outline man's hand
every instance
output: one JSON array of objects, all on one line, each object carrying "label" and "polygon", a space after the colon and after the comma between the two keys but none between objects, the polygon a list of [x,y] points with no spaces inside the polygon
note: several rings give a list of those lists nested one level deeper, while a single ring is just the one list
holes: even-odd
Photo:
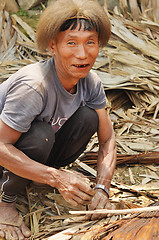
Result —
[{"label": "man's hand", "polygon": [[55,186],[62,195],[66,201],[73,205],[73,206],[82,205],[88,205],[90,202],[95,193],[95,192],[90,186],[90,182],[88,178],[87,178],[82,174],[78,173],[74,171],[64,170],[59,170],[57,175],[56,176],[56,186]]},{"label": "man's hand", "polygon": [[[88,210],[105,209],[113,209],[113,207],[110,202],[107,194],[101,189],[97,189],[95,190],[96,192],[93,198],[92,199],[91,203],[88,207]],[[103,214],[99,215],[101,214],[95,214],[91,215],[86,215],[86,220],[92,219],[90,220],[100,219],[104,217],[105,217],[107,216]]]}]

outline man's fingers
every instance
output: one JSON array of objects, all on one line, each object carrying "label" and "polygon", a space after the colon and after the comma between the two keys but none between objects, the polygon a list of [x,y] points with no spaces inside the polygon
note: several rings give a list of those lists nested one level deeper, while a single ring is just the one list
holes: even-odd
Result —
[{"label": "man's fingers", "polygon": [[[115,209],[115,206],[113,205],[108,201],[106,203],[101,201],[100,200],[99,204],[98,204],[96,209]],[[100,214],[102,215],[98,214],[92,214],[90,217],[91,220],[100,219],[107,217],[111,217],[113,215],[109,214]]]},{"label": "man's fingers", "polygon": [[74,199],[70,197],[71,198],[66,198],[64,197],[65,200],[73,206],[76,207],[78,204]]},{"label": "man's fingers", "polygon": [[84,192],[85,192],[90,195],[93,196],[95,194],[95,190],[94,192],[93,188],[90,187],[90,179],[85,176],[81,173],[74,171],[70,171],[70,174],[72,174],[72,177],[77,179],[76,185],[77,183],[78,187],[78,188]]},{"label": "man's fingers", "polygon": [[[92,199],[92,201],[90,205],[88,206],[88,210],[93,210],[97,209],[98,204],[100,199],[96,197],[96,194]],[[86,215],[85,219],[88,220],[92,219],[92,215],[91,214],[87,214],[89,215]]]},{"label": "man's fingers", "polygon": [[[98,200],[98,205],[97,203],[96,208],[93,209],[104,209],[105,203],[105,199],[102,198],[102,200],[101,198],[99,202]],[[106,214],[100,214],[102,215],[98,214],[94,214],[92,215],[91,216],[91,220],[100,219],[106,217]]]},{"label": "man's fingers", "polygon": [[91,199],[89,200],[85,200],[75,195],[74,194],[73,199],[80,205],[86,205],[90,204]]},{"label": "man's fingers", "polygon": [[81,191],[77,188],[73,188],[73,189],[74,190],[63,193],[63,196],[67,202],[68,202],[72,205],[74,206],[81,205],[86,205],[90,204],[92,197],[89,195]]},{"label": "man's fingers", "polygon": [[114,205],[112,205],[108,200],[105,204],[105,209],[114,209],[115,208]]},{"label": "man's fingers", "polygon": [[[90,205],[89,206],[89,210],[102,209],[112,209],[112,206],[107,197],[102,191],[96,191],[96,192],[95,196],[92,199],[92,201]],[[95,213],[91,215],[90,214],[86,215],[85,219],[88,220],[92,220],[99,219],[103,218],[107,216],[107,214],[95,214]]]},{"label": "man's fingers", "polygon": [[83,176],[82,174],[69,171],[70,170],[61,170],[60,173],[61,174],[60,177],[59,183],[57,187],[59,191],[67,202],[74,206],[77,206],[78,204],[83,205],[89,204],[95,194],[95,193],[94,189],[90,187],[90,183],[89,179]]},{"label": "man's fingers", "polygon": [[77,184],[79,185],[79,189],[84,192],[88,194],[86,195],[94,196],[95,194],[95,190],[94,189],[90,187],[90,185],[84,182],[82,183]]},{"label": "man's fingers", "polygon": [[65,191],[71,191],[69,192],[74,193],[74,190],[79,189],[79,191],[86,193],[88,195],[92,196],[96,193],[95,192],[90,186],[90,182],[87,177],[81,176],[79,176],[83,174],[78,174],[70,171],[68,170],[64,170],[60,172],[62,176],[60,182],[59,180],[58,190],[63,194],[65,194]]},{"label": "man's fingers", "polygon": [[[105,206],[105,210],[106,209],[114,210],[115,209],[115,205],[114,205],[109,202],[107,202]],[[111,214],[107,214],[107,217],[111,217],[113,215]]]},{"label": "man's fingers", "polygon": [[76,188],[75,187],[73,194],[80,198],[81,200],[86,201],[87,201],[87,203],[92,200],[92,195],[88,194],[88,192],[85,192],[80,189]]}]

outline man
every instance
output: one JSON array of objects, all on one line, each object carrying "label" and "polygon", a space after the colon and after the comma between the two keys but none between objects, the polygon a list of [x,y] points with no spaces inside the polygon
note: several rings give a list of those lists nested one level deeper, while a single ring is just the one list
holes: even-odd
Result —
[{"label": "man", "polygon": [[[116,151],[114,134],[111,122],[105,110],[106,99],[104,91],[99,77],[94,73],[91,70],[99,51],[99,47],[105,46],[110,36],[110,23],[106,14],[96,1],[88,0],[59,0],[45,10],[40,19],[37,30],[37,42],[39,49],[43,50],[49,48],[53,56],[51,59],[30,65],[21,69],[0,86],[0,164],[1,168],[0,177],[1,196],[0,205],[1,212],[0,219],[0,236],[10,240],[7,228],[15,239],[23,239],[30,236],[30,231],[21,220],[20,216],[15,208],[16,196],[19,192],[24,191],[26,186],[32,181],[47,184],[58,189],[67,202],[75,206],[79,204],[88,205],[90,210],[110,207],[109,198],[109,189],[116,162]],[[88,179],[79,174],[59,168],[74,162],[77,157],[84,151],[91,137],[97,130],[99,141],[99,152],[97,164],[97,184],[93,190],[90,186]],[[93,215],[91,216],[86,216],[86,219],[94,219],[99,216]]]}]

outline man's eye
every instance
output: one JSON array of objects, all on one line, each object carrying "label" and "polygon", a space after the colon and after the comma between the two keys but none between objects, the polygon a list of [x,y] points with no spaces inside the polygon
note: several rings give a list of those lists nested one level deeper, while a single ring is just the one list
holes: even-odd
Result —
[{"label": "man's eye", "polygon": [[69,40],[68,45],[75,45],[75,42],[70,41]]},{"label": "man's eye", "polygon": [[93,41],[88,41],[88,44],[91,45],[95,44],[95,42]]}]

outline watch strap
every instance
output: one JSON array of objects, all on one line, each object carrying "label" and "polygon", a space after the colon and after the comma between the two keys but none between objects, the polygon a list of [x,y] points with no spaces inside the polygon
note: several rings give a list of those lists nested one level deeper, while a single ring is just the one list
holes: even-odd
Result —
[{"label": "watch strap", "polygon": [[95,189],[101,189],[106,193],[107,193],[109,199],[110,192],[109,191],[105,186],[105,185],[100,184],[96,184],[94,188]]}]

